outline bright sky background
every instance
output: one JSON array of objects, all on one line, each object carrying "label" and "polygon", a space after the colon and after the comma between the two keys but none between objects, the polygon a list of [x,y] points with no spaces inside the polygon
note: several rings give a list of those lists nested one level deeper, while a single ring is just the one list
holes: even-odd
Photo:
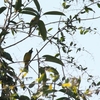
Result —
[{"label": "bright sky background", "polygon": [[[68,40],[72,39],[78,44],[79,48],[80,46],[85,48],[86,51],[81,52],[80,55],[77,55],[76,53],[77,62],[89,68],[88,71],[90,73],[96,76],[95,78],[98,79],[100,71],[100,43],[99,45],[100,39],[100,33],[99,35],[100,29],[99,25],[100,23],[100,19],[96,19],[98,20],[95,20],[83,22],[82,23],[81,25],[86,26],[95,27],[99,30],[97,30],[97,34],[94,35],[93,33],[88,33],[85,35],[81,35],[78,33],[69,38]],[[12,56],[13,54],[14,59],[22,61],[24,53],[28,51],[30,48],[35,47],[39,50],[42,46],[43,45],[43,41],[38,41],[37,38],[34,38],[34,40],[31,38],[30,38],[20,44],[19,44],[14,47],[7,49],[8,52],[11,52]],[[63,11],[62,7],[61,9],[61,4],[63,0],[39,0],[40,4],[42,8],[43,13],[50,10],[58,10]],[[8,43],[8,45],[12,43],[10,42],[14,42],[20,40],[22,37],[23,39],[23,34],[18,33],[18,35],[15,35],[13,39],[13,36],[10,36],[10,40],[7,40],[6,46]],[[55,50],[54,46],[48,45],[46,49],[43,50],[40,54],[40,56],[47,52],[47,53],[49,52],[51,54],[55,54],[56,50]],[[45,16],[41,18],[46,23],[50,22],[51,21],[56,21],[60,18],[58,16],[54,17],[50,16]],[[95,9],[96,13],[94,14],[92,13],[86,14],[85,18],[96,16],[99,16],[100,14],[100,9],[98,10],[96,10],[98,8],[94,7]],[[73,6],[76,8],[71,8],[77,12],[77,10],[75,10],[79,7],[81,9],[80,7],[83,6],[79,3],[81,2],[78,0],[79,2],[73,4]],[[19,71],[20,67],[23,67],[23,64],[16,64],[16,71]],[[70,14],[74,11],[68,10],[70,11],[64,11],[66,12],[66,16],[68,16],[68,14]],[[24,20],[26,20],[30,22],[31,18],[26,16]],[[57,27],[57,23],[55,27],[55,24],[53,27],[52,25],[50,26],[55,28],[56,29],[52,31],[55,32],[56,32]],[[93,100],[98,100],[98,97],[100,100],[100,96],[90,99]],[[2,16],[0,16],[3,20],[1,20],[1,22],[0,26],[1,26],[4,20]],[[0,5],[1,7],[3,4],[3,0],[2,0]],[[37,50],[34,50],[33,55],[35,55],[36,51]],[[30,74],[32,72],[33,74],[33,71],[30,70]],[[83,16],[82,16],[83,18],[85,17]],[[19,36],[20,34],[20,38]],[[17,55],[17,59],[16,57]],[[37,70],[36,68],[35,70]],[[55,64],[54,65],[55,67]]]}]

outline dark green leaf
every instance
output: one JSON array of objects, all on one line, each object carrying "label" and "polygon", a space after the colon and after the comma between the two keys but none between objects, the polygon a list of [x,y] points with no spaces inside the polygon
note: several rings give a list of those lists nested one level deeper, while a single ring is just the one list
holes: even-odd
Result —
[{"label": "dark green leaf", "polygon": [[76,100],[80,100],[78,96],[77,98],[77,94],[76,94],[69,89],[60,89],[59,91],[70,96],[71,97],[72,97]]},{"label": "dark green leaf", "polygon": [[41,20],[39,20],[38,24],[39,28],[39,32],[42,37],[43,40],[45,41],[47,38],[47,33],[44,22]]},{"label": "dark green leaf", "polygon": [[87,67],[81,69],[85,71],[86,69],[87,71]]},{"label": "dark green leaf", "polygon": [[33,0],[38,10],[39,12],[40,10],[40,5],[38,1],[39,0]]},{"label": "dark green leaf", "polygon": [[54,28],[50,28],[49,27],[48,32],[52,30]]},{"label": "dark green leaf", "polygon": [[84,30],[80,29],[80,34],[83,34]]},{"label": "dark green leaf", "polygon": [[85,30],[84,33],[85,34],[89,32],[88,30]]},{"label": "dark green leaf", "polygon": [[3,57],[8,60],[13,62],[12,58],[10,54],[6,52],[3,52],[2,57]]},{"label": "dark green leaf", "polygon": [[55,54],[55,58],[56,57],[60,56],[60,53],[56,53],[58,54]]},{"label": "dark green leaf", "polygon": [[73,50],[69,49],[68,49],[67,53],[71,52]]},{"label": "dark green leaf", "polygon": [[63,62],[59,59],[53,56],[49,55],[44,55],[43,57],[45,58],[45,62],[46,61],[54,62],[63,66],[64,66]]},{"label": "dark green leaf", "polygon": [[55,100],[69,100],[71,99],[66,97],[62,97],[57,99]]},{"label": "dark green leaf", "polygon": [[65,79],[65,77],[66,76],[62,77],[62,81],[66,80]]},{"label": "dark green leaf", "polygon": [[21,95],[19,98],[19,100],[30,100],[28,96]]},{"label": "dark green leaf", "polygon": [[1,7],[0,10],[0,15],[5,9],[6,11],[6,7]]},{"label": "dark green leaf", "polygon": [[71,42],[70,45],[71,47],[73,44],[73,42]]},{"label": "dark green leaf", "polygon": [[69,78],[67,78],[66,80],[65,78],[65,83],[68,83],[69,82]]},{"label": "dark green leaf", "polygon": [[94,76],[90,75],[88,76],[92,78]]},{"label": "dark green leaf", "polygon": [[61,12],[57,11],[50,11],[43,14],[44,15],[61,15],[65,16],[65,14]]},{"label": "dark green leaf", "polygon": [[88,14],[89,11],[93,11],[94,13],[93,9],[86,6],[85,5],[85,10]]},{"label": "dark green leaf", "polygon": [[13,36],[16,32],[15,29],[11,29],[12,34]]},{"label": "dark green leaf", "polygon": [[100,80],[97,84],[98,87],[100,84]]},{"label": "dark green leaf", "polygon": [[15,11],[17,11],[15,12],[20,11],[22,4],[22,0],[16,0],[15,7]]},{"label": "dark green leaf", "polygon": [[23,9],[22,10],[20,13],[25,14],[27,14],[35,16],[39,15],[37,11],[30,7],[27,7]]},{"label": "dark green leaf", "polygon": [[30,85],[29,83],[29,88],[31,88],[35,85],[35,81],[33,81]]},{"label": "dark green leaf", "polygon": [[63,33],[64,32],[61,32],[61,36],[60,41],[63,42],[65,41],[65,37]]},{"label": "dark green leaf", "polygon": [[64,53],[66,53],[66,49],[63,45],[62,49]]},{"label": "dark green leaf", "polygon": [[67,9],[72,5],[67,5],[66,4],[65,9]]},{"label": "dark green leaf", "polygon": [[65,36],[62,36],[60,39],[61,42],[64,42],[65,40]]},{"label": "dark green leaf", "polygon": [[20,11],[22,12],[20,13],[25,14],[36,16],[37,16],[37,14],[33,12],[25,10]]},{"label": "dark green leaf", "polygon": [[32,8],[31,7],[27,7],[23,9],[22,10],[22,11],[26,11],[38,14],[38,12]]},{"label": "dark green leaf", "polygon": [[79,51],[81,51],[81,48],[78,48],[76,52],[77,53]]},{"label": "dark green leaf", "polygon": [[66,89],[60,89],[59,91],[63,93],[66,93],[67,92]]},{"label": "dark green leaf", "polygon": [[100,9],[100,4],[98,3],[97,4],[97,5]]}]

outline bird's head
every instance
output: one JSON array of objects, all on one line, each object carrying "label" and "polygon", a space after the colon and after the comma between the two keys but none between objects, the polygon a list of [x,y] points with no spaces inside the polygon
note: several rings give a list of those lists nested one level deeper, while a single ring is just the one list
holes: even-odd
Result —
[{"label": "bird's head", "polygon": [[32,49],[28,51],[31,53],[33,52],[33,48],[30,48]]}]

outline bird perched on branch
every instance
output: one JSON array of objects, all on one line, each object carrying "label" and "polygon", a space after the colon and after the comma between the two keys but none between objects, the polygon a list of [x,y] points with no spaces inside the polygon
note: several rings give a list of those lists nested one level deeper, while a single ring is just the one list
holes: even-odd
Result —
[{"label": "bird perched on branch", "polygon": [[39,18],[40,17],[36,16],[30,21],[30,27],[35,27],[36,24],[37,26],[39,19]]},{"label": "bird perched on branch", "polygon": [[38,24],[39,20],[40,17],[38,16],[36,16],[31,20],[29,26],[30,24],[29,35],[32,35],[30,34],[33,27],[35,28]]},{"label": "bird perched on branch", "polygon": [[25,53],[23,60],[24,64],[24,71],[28,72],[28,66],[32,55],[33,49],[32,51],[33,47],[32,49]]}]

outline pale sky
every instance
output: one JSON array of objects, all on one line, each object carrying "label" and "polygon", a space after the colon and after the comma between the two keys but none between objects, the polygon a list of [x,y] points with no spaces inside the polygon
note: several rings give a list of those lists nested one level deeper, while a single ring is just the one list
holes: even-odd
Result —
[{"label": "pale sky", "polygon": [[[73,40],[76,42],[79,47],[84,47],[86,51],[83,51],[78,54],[74,54],[77,60],[77,62],[89,68],[88,71],[90,73],[96,76],[95,78],[98,79],[99,75],[100,67],[100,43],[99,45],[100,39],[100,26],[99,28],[100,19],[96,19],[98,20],[86,21],[82,22],[81,26],[89,26],[93,28],[93,27],[95,28],[96,26],[98,34],[88,33],[85,35],[81,35],[78,33],[77,33],[72,37],[68,37],[68,40],[72,39]],[[22,61],[24,53],[28,51],[32,46],[34,50],[33,55],[35,55],[36,51],[36,47],[39,50],[42,46],[44,44],[42,40],[38,41],[37,39],[39,38],[34,38],[34,40],[31,38],[30,38],[20,44],[19,44],[14,47],[7,49],[7,51],[11,53],[13,55],[14,59]],[[43,13],[50,10],[58,10],[63,11],[62,7],[61,9],[61,4],[63,0],[39,0],[40,4],[42,8]],[[40,53],[40,57],[41,56],[45,53],[55,54],[56,50],[57,49],[53,46],[50,45],[50,44]],[[18,35],[15,35],[13,39],[13,36],[10,36],[10,39],[11,40],[7,40],[9,38],[5,39],[8,41],[6,45],[8,44],[8,45],[12,43],[10,42],[14,42],[20,40],[22,37],[23,39],[23,34],[18,33]],[[46,23],[50,22],[51,21],[55,21],[59,20],[59,18],[58,16],[54,17],[50,16],[43,16],[41,19]],[[81,17],[86,18],[100,15],[100,9],[98,10],[96,10],[97,9],[95,6],[95,9],[96,13],[93,14],[92,12]],[[81,4],[77,3],[74,3],[73,6],[74,8],[71,9],[77,9],[79,7],[80,10],[81,8]],[[16,70],[19,71],[20,67],[23,67],[23,64],[16,64]],[[49,25],[55,29],[51,32],[56,32],[57,30],[57,25],[55,26]],[[74,11],[69,10],[69,12],[66,10],[66,17]],[[100,96],[98,96],[94,98],[91,98],[91,100],[95,100],[100,99]],[[25,20],[29,20],[30,21],[29,17],[25,17]],[[73,14],[77,12],[79,10],[75,10],[75,12]],[[33,73],[32,69],[31,71],[30,69],[30,73]],[[1,20],[3,21],[0,23],[2,23],[5,20]],[[1,7],[3,3],[0,4]],[[4,18],[1,16],[2,19]],[[37,69],[38,68],[34,69],[37,70]],[[0,1],[2,2],[2,1],[4,0]],[[20,34],[20,38],[19,36]],[[37,66],[36,64],[35,66]],[[58,67],[57,69],[59,69]],[[77,26],[77,23],[76,24]],[[1,26],[2,24],[0,25]],[[66,38],[67,40],[67,37]],[[55,64],[54,65],[55,67]]]}]

